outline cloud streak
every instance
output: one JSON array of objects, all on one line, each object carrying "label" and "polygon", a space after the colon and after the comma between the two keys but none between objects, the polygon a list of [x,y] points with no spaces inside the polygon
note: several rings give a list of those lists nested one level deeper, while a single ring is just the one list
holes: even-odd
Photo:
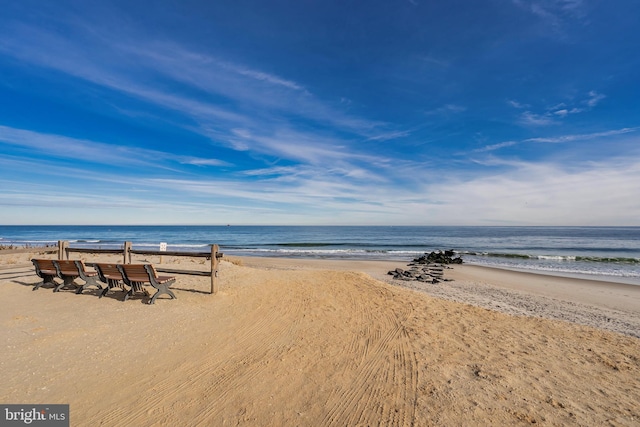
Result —
[{"label": "cloud streak", "polygon": [[[44,157],[53,157],[97,164],[109,165],[144,166],[154,168],[169,168],[169,164],[176,160],[176,154],[146,148],[132,147],[69,137],[59,135],[42,133],[0,125],[0,144],[26,149],[30,153],[38,153]],[[228,163],[214,159],[191,159],[177,157],[182,163],[218,165],[223,165]]]},{"label": "cloud streak", "polygon": [[518,121],[522,125],[530,127],[542,127],[552,125],[557,125],[561,123],[560,119],[564,119],[571,115],[587,112],[596,107],[606,96],[593,90],[590,90],[587,98],[569,105],[563,102],[547,108],[541,113],[535,113],[529,110],[530,105],[520,103],[513,100],[508,100],[507,103],[514,108],[521,110],[527,108],[524,112],[520,113]]},{"label": "cloud streak", "polygon": [[552,29],[555,34],[563,35],[566,26],[572,22],[582,22],[585,16],[585,5],[583,0],[512,0],[513,4],[537,17],[546,26]]},{"label": "cloud streak", "polygon": [[551,137],[537,137],[529,138],[518,141],[507,141],[489,145],[473,150],[475,152],[486,152],[493,151],[522,144],[533,143],[548,143],[555,144],[568,143],[578,141],[585,141],[603,139],[627,134],[637,132],[640,128],[637,127],[633,128],[625,128],[587,134],[578,134],[562,135]]}]

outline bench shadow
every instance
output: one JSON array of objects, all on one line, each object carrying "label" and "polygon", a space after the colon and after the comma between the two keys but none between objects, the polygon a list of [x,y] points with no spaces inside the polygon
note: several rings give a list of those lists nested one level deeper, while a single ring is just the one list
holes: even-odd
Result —
[{"label": "bench shadow", "polygon": [[[32,287],[32,288],[36,286],[39,282],[32,283],[15,280],[11,280],[12,283],[15,283],[23,286]],[[49,285],[44,285],[46,286],[42,286],[38,289],[46,289],[53,290],[54,288],[53,286]],[[22,276],[16,276],[19,277],[24,277]]]},{"label": "bench shadow", "polygon": [[[142,304],[149,305],[149,302],[154,294],[147,295],[140,293],[135,293],[126,300],[128,301],[124,301],[124,297],[128,291],[124,291],[119,288],[115,290],[111,290],[105,295],[101,298],[103,299],[107,298],[119,301],[125,303],[133,303],[137,301]],[[99,298],[104,289],[95,289],[91,288],[86,290],[82,292],[82,295],[87,295],[94,296]],[[164,298],[161,295],[156,301],[167,299],[168,300],[172,298]]]},{"label": "bench shadow", "polygon": [[[148,304],[153,294],[149,295],[143,295],[139,293],[133,295],[128,298],[127,301],[124,301],[124,297],[127,291],[123,291],[119,289],[111,290],[101,298],[107,298],[120,301],[120,302],[138,301],[143,304]],[[80,295],[86,295],[99,298],[104,289],[104,284],[103,289],[87,288]],[[178,287],[172,287],[169,289],[184,292],[188,292],[198,294],[210,295],[209,291],[198,290]],[[16,280],[11,280],[11,283],[15,283],[27,287],[33,288],[38,282],[28,282]],[[45,290],[52,291],[56,287],[49,285],[43,285],[36,291]],[[76,289],[68,288],[63,288],[58,292],[71,292],[75,293]],[[163,294],[157,300],[172,299],[170,298],[165,298]],[[23,276],[16,276],[16,278],[25,277]]]},{"label": "bench shadow", "polygon": [[[22,278],[28,276],[26,275],[15,275],[11,276],[2,276],[0,279],[4,280],[8,280]],[[16,281],[14,280],[14,282],[18,282]]]},{"label": "bench shadow", "polygon": [[184,288],[172,286],[169,288],[172,290],[178,290],[184,292],[196,293],[200,294],[204,294],[209,295],[210,293],[209,291],[205,291],[193,289]]}]

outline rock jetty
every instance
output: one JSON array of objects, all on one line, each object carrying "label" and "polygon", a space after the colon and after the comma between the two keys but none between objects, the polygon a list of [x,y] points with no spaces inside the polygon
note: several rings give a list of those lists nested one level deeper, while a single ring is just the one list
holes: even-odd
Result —
[{"label": "rock jetty", "polygon": [[462,264],[464,260],[459,256],[455,257],[455,252],[452,250],[436,251],[430,253],[426,253],[422,256],[415,259],[407,265],[409,268],[408,270],[397,268],[388,272],[388,274],[393,276],[393,279],[408,281],[417,281],[434,284],[443,281],[451,281],[444,278],[444,270],[450,264]]}]

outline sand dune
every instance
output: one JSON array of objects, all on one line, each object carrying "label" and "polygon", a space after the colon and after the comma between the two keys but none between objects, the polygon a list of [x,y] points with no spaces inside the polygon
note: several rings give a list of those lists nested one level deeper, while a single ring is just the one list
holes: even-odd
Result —
[{"label": "sand dune", "polygon": [[[243,259],[240,266],[224,260],[220,267],[221,292],[208,296],[209,278],[179,275],[175,288],[178,300],[160,299],[150,307],[141,296],[122,303],[120,291],[98,300],[96,290],[78,296],[69,290],[54,294],[47,288],[31,291],[38,279],[24,262],[29,254],[3,258],[0,282],[2,351],[0,401],[8,403],[70,403],[72,425],[310,425],[383,425],[387,426],[480,425],[635,425],[640,421],[640,341],[635,337],[571,323],[528,316],[517,316],[432,296],[381,281],[387,263],[355,264]],[[452,285],[479,285],[483,279],[458,278]],[[192,268],[202,261],[167,259]],[[461,269],[450,274],[465,275],[474,271]],[[633,317],[633,306],[621,310]],[[524,277],[512,273],[512,281]]]}]

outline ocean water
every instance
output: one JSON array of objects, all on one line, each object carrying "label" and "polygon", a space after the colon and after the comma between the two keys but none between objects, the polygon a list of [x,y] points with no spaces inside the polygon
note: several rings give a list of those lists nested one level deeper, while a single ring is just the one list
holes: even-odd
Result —
[{"label": "ocean water", "polygon": [[459,253],[466,263],[513,269],[598,278],[613,278],[623,282],[640,284],[640,227],[496,227],[328,226],[0,226],[0,246],[55,245],[58,240],[68,240],[71,247],[121,248],[124,241],[131,241],[134,249],[159,249],[160,242],[166,242],[169,251],[208,251],[209,244],[218,244],[224,253],[230,255],[348,259],[394,260],[405,262],[430,251],[452,249]]}]

